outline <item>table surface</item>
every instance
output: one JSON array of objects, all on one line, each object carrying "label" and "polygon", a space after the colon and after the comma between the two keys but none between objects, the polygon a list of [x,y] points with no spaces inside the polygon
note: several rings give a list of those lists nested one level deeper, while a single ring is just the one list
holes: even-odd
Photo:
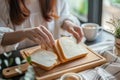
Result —
[{"label": "table surface", "polygon": [[85,44],[89,46],[90,45],[91,45],[102,42],[107,40],[111,40],[114,41],[114,37],[112,33],[106,32],[108,31],[103,30],[103,32],[93,41],[87,41],[84,37],[83,41]]},{"label": "table surface", "polygon": [[[89,42],[89,41],[86,41],[86,39],[84,37],[83,39],[82,42],[84,42],[87,45],[89,46],[89,45],[93,45],[93,44],[99,43],[99,42],[102,42],[107,40],[113,40],[114,41],[114,36],[111,33],[104,31],[96,38],[96,40],[92,41]],[[19,54],[19,50],[15,51],[12,52],[13,54],[10,57],[9,59],[12,57],[12,58],[15,58],[15,57],[20,57],[21,60],[22,60],[21,55]],[[0,55],[0,57],[1,59],[8,59],[8,58],[5,57],[3,54],[2,55]],[[20,76],[14,77],[12,78],[12,80],[19,80],[19,78]],[[5,67],[5,64],[2,64],[2,66],[3,68],[7,68]],[[1,73],[2,71],[0,70],[0,77],[3,77]],[[13,65],[10,66],[14,66],[14,65],[17,65],[15,64],[15,61],[13,61]],[[22,75],[21,75],[22,76]]]}]

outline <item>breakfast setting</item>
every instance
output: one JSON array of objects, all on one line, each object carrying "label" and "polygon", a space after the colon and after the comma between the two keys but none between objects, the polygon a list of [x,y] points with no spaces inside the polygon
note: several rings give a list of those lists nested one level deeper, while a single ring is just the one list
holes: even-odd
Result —
[{"label": "breakfast setting", "polygon": [[75,0],[77,1],[69,0],[0,0],[0,58],[0,80],[120,80],[120,21],[119,14],[117,14],[120,10],[120,0],[92,0],[91,1],[87,0]]}]

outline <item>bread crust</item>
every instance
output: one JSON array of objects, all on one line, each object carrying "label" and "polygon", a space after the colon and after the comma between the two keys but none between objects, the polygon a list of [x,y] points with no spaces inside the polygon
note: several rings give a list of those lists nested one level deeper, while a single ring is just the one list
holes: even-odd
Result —
[{"label": "bread crust", "polygon": [[59,64],[57,62],[53,64],[54,65],[47,67],[48,66],[44,66],[36,62],[32,61],[31,63],[34,65],[36,65],[45,70],[50,70],[56,66]]},{"label": "bread crust", "polygon": [[56,52],[58,55],[58,57],[61,63],[64,63],[65,61],[63,58],[62,53],[60,49],[58,44],[59,40],[56,40],[55,47]]},{"label": "bread crust", "polygon": [[[64,59],[64,63],[65,62],[76,59],[84,57],[88,54],[86,53],[84,53],[73,57],[68,59],[68,58],[65,57],[64,52],[62,48],[60,40],[62,39],[59,39],[57,43],[61,54],[63,59]],[[63,36],[62,38],[64,38]],[[83,46],[84,46],[84,45],[83,44]]]},{"label": "bread crust", "polygon": [[[78,58],[79,58],[83,57],[87,55],[87,53],[84,53],[70,58],[66,58],[64,54],[64,52],[62,48],[61,41],[60,43],[61,38],[55,41],[55,45],[54,45],[52,50],[49,51],[51,51],[57,56],[57,60],[56,58],[55,63],[50,66],[45,66],[37,62],[33,61],[31,63],[38,66],[42,69],[46,70],[50,70],[54,68],[56,66],[69,61],[74,60]],[[37,47],[37,45],[35,49],[34,47],[31,49],[35,50],[33,51],[30,49],[24,51],[24,53],[28,54],[26,55],[23,54],[23,56],[24,58],[31,55],[32,53],[33,55],[36,51],[41,50],[43,49],[40,49],[40,46]],[[81,45],[85,47],[85,45],[81,44]],[[21,53],[22,53],[22,52],[21,51]]]},{"label": "bread crust", "polygon": [[[45,70],[50,70],[59,64],[60,64],[59,59],[58,61],[58,56],[53,50],[53,54],[55,54],[57,58],[54,64],[50,66],[45,66],[41,64],[34,61],[31,61],[31,64],[36,65]],[[27,53],[27,57],[28,56],[35,53],[37,50],[42,50],[44,49],[38,49],[32,53],[30,55],[28,51]]]}]

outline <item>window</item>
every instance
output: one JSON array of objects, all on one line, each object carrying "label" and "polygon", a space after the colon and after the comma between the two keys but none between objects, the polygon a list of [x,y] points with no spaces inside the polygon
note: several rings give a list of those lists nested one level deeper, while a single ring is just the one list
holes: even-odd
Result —
[{"label": "window", "polygon": [[81,20],[79,21],[87,22],[88,10],[88,0],[69,0],[69,3],[68,1],[70,8],[70,9],[72,13],[73,14],[79,18]]},{"label": "window", "polygon": [[106,22],[110,20],[110,18],[113,18],[113,16],[116,17],[120,17],[120,0],[69,0],[70,9],[72,13],[80,19],[80,21],[87,22],[91,22],[99,24],[101,26],[106,30],[110,32],[114,32],[114,27]]},{"label": "window", "polygon": [[82,23],[87,22],[91,22],[96,23],[100,25],[101,25],[101,21],[102,7],[101,8],[102,4],[102,0],[69,0],[68,4],[69,2],[71,12],[76,16],[77,16]]},{"label": "window", "polygon": [[102,0],[88,0],[88,5],[89,3],[88,8],[89,8],[88,11],[88,22],[92,23],[96,23],[100,25],[101,25],[101,21],[102,11]]},{"label": "window", "polygon": [[109,21],[111,17],[112,19],[114,15],[114,17],[119,17],[120,15],[120,0],[103,0],[103,5],[102,9],[103,7],[102,16],[102,25],[104,28],[106,30],[110,32],[113,32],[114,31],[114,27],[106,22],[107,21]]}]

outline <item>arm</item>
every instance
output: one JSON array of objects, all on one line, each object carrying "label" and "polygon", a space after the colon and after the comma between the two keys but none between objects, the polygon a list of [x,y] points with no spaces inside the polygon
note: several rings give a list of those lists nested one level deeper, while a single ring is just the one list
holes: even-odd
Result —
[{"label": "arm", "polygon": [[69,8],[67,2],[65,0],[61,0],[62,4],[61,2],[62,5],[61,8],[62,6],[61,11],[60,17],[61,27],[62,29],[67,31],[73,35],[77,40],[77,42],[80,42],[82,38],[82,34],[81,29],[79,25],[81,25],[78,23],[80,23],[76,17],[70,14]]},{"label": "arm", "polygon": [[14,44],[19,42],[25,39],[26,38],[24,34],[23,35],[23,30],[19,31],[11,32],[4,33],[1,43],[2,46],[5,46]]},{"label": "arm", "polygon": [[78,43],[82,40],[82,32],[80,26],[79,26],[75,24],[69,20],[65,20],[63,23],[63,25],[61,27],[65,30],[72,34],[77,40],[77,44]]},{"label": "arm", "polygon": [[40,27],[31,28],[23,30],[12,32],[8,32],[4,33],[2,40],[1,45],[5,46],[14,44],[19,42],[25,39],[26,38],[30,39],[31,40],[38,44],[45,44],[46,47],[52,47],[54,44],[54,40],[52,34],[43,26],[38,26]]},{"label": "arm", "polygon": [[11,28],[7,27],[1,27],[3,26],[1,22],[0,24],[0,53],[2,53],[6,51],[7,52],[12,50],[16,50],[16,49],[18,45],[18,43],[10,45],[4,46],[4,47],[1,45],[2,41],[3,38],[5,33],[13,32],[13,30]]}]

